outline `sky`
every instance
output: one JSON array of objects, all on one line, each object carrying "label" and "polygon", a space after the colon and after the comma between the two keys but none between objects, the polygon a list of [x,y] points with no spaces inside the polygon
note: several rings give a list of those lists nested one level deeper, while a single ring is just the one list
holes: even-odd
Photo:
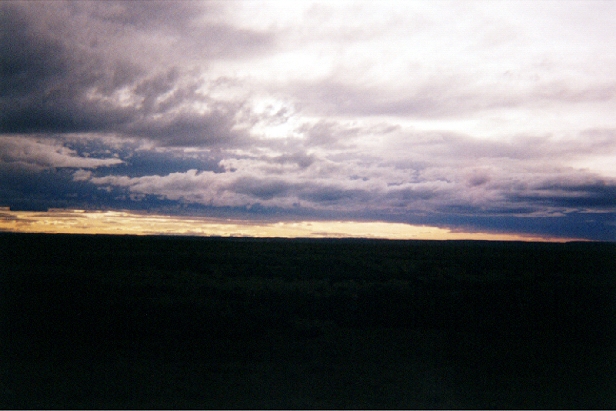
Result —
[{"label": "sky", "polygon": [[0,3],[0,231],[16,231],[275,236],[355,236],[397,238],[458,238],[616,241],[616,30],[613,24],[616,1],[330,1],[326,2],[238,1],[132,1],[120,2],[5,1]]}]

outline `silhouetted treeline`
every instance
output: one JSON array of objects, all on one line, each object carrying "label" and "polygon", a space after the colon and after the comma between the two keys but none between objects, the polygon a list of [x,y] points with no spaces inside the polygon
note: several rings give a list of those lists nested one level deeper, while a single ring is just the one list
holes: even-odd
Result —
[{"label": "silhouetted treeline", "polygon": [[[616,243],[534,243],[455,241],[304,240],[11,234],[0,234],[0,294],[3,355],[20,359],[35,355],[70,358],[76,350],[105,353],[131,350],[159,357],[179,350],[207,356],[207,347],[220,340],[243,341],[248,345],[272,331],[293,339],[327,338],[336,329],[370,330],[395,329],[424,332],[433,330],[472,334],[488,345],[493,341],[541,341],[544,352],[556,351],[564,347],[593,346],[598,357],[613,362],[616,333]],[[602,396],[580,406],[609,405],[613,399]],[[616,383],[613,366],[604,377]],[[566,351],[555,364],[573,355]]]},{"label": "silhouetted treeline", "polygon": [[[286,327],[299,321],[357,327],[453,328],[504,334],[526,331],[608,335],[612,332],[616,278],[615,244],[605,243],[570,243],[566,244],[452,241],[448,242],[341,240],[282,240],[109,236],[32,235],[0,234],[4,301],[21,316],[32,315],[42,324],[32,330],[59,326],[65,321],[67,329],[78,330],[79,324],[93,332],[107,333],[114,327],[116,335],[124,333],[180,333],[186,336],[202,333],[246,333],[258,327]],[[55,312],[64,319],[49,319]]]}]

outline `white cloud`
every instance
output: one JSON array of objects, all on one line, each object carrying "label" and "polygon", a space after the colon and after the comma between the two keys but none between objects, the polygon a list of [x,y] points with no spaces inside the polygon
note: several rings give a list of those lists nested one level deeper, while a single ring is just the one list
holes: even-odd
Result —
[{"label": "white cloud", "polygon": [[23,167],[34,169],[57,168],[91,168],[106,167],[121,164],[124,162],[117,158],[95,158],[80,156],[77,152],[66,147],[59,141],[53,140],[40,140],[23,137],[5,137],[0,139],[0,162],[19,165]]}]

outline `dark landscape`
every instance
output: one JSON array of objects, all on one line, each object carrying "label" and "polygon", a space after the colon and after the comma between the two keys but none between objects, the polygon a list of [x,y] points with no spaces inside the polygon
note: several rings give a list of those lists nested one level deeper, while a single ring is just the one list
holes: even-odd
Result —
[{"label": "dark landscape", "polygon": [[80,235],[1,234],[0,239],[1,362],[0,401],[1,408],[128,408],[361,409],[508,408],[607,409],[616,408],[616,243],[524,243],[520,242],[269,239]]}]

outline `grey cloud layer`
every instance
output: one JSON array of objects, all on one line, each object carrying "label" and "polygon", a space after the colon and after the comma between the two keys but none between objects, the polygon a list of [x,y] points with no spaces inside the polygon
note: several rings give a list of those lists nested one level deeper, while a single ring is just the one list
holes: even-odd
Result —
[{"label": "grey cloud layer", "polygon": [[[561,54],[550,54],[550,43],[534,50],[513,24],[497,37],[494,20],[476,37],[469,28],[455,26],[461,37],[441,37],[435,50],[413,49],[441,30],[438,11],[385,17],[372,25],[353,24],[336,28],[339,20],[329,6],[311,7],[302,16],[300,28],[267,23],[251,26],[235,14],[246,2],[123,2],[4,2],[0,4],[0,173],[0,206],[44,208],[53,207],[158,209],[247,215],[251,218],[360,219],[432,224],[457,229],[520,232],[615,240],[616,179],[570,162],[616,155],[616,125],[606,120],[557,131],[517,129],[511,123],[525,123],[522,113],[553,110],[556,121],[570,111],[592,115],[615,108],[616,80],[611,73],[560,62]],[[454,118],[482,124],[507,124],[477,135],[444,122]],[[509,49],[521,54],[519,64],[506,55]],[[405,16],[419,25],[407,30]],[[445,56],[450,43],[459,55]],[[369,3],[363,5],[364,18],[371,15]],[[520,52],[520,45],[529,46],[528,56]],[[412,121],[432,122],[428,128]],[[609,54],[600,60],[609,67]],[[302,60],[301,52],[314,53]]]},{"label": "grey cloud layer", "polygon": [[[203,84],[193,76],[194,68],[175,66],[185,61],[173,58],[177,51],[174,42],[188,55],[199,54],[202,58],[192,65],[206,65],[211,59],[237,57],[264,51],[273,40],[271,35],[251,32],[219,24],[201,26],[188,37],[194,41],[173,41],[183,34],[177,30],[191,29],[191,20],[200,9],[201,3],[181,2],[62,3],[58,2],[42,3],[5,2],[0,6],[3,31],[0,47],[4,51],[0,87],[0,133],[27,133],[106,132],[153,139],[167,145],[203,145],[229,144],[241,138],[241,133],[233,129],[242,109],[242,101],[219,101],[198,90]],[[138,57],[145,53],[151,58],[159,53],[166,57],[154,63]],[[166,41],[156,39],[161,27],[168,31]],[[143,49],[133,56],[136,42]]]},{"label": "grey cloud layer", "polygon": [[[385,90],[380,85],[370,86],[345,83],[343,79],[331,78],[309,83],[299,82],[290,86],[298,97],[301,106],[313,113],[321,115],[363,116],[404,116],[412,118],[441,118],[466,116],[492,110],[527,107],[541,107],[546,104],[555,103],[575,104],[579,103],[612,101],[616,101],[616,82],[602,83],[587,85],[563,82],[543,81],[528,87],[509,81],[503,72],[503,79],[485,84],[475,78],[467,79],[438,78],[418,79],[411,89]],[[407,79],[412,81],[414,75],[410,72]]]},{"label": "grey cloud layer", "polygon": [[387,163],[388,154],[358,161],[359,155],[347,154],[353,161],[333,159],[316,155],[295,154],[291,156],[228,158],[220,162],[226,173],[199,172],[195,169],[182,173],[131,178],[122,176],[90,178],[95,185],[123,187],[133,193],[156,195],[171,199],[217,206],[248,207],[256,205],[292,209],[299,206],[317,210],[337,209],[351,212],[370,210],[390,213],[397,216],[410,212],[436,213],[452,212],[457,206],[461,214],[473,213],[493,216],[505,214],[534,215],[562,215],[569,212],[610,211],[616,207],[614,197],[615,181],[574,169],[563,170],[554,164],[537,164],[536,160],[548,160],[561,152],[561,147],[544,144],[546,139],[533,139],[539,149],[525,158],[522,145],[495,143],[483,146],[471,138],[462,136],[443,136],[403,136],[408,140],[401,155],[409,162]]}]

